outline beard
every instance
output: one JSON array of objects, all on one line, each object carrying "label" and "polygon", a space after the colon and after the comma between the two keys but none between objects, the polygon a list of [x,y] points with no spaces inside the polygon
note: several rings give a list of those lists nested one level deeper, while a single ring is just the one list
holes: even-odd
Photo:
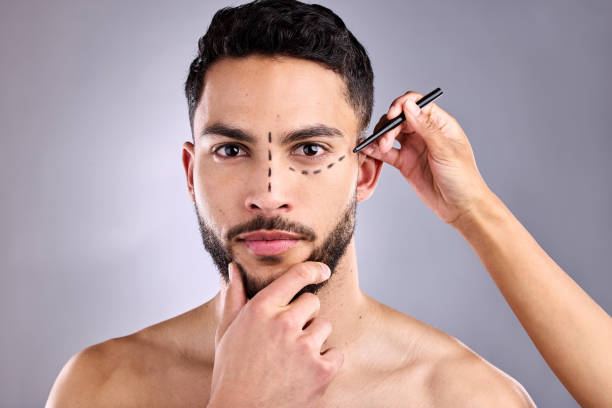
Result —
[{"label": "beard", "polygon": [[[260,215],[245,223],[234,226],[226,233],[225,243],[219,238],[205,220],[201,217],[195,204],[194,204],[204,247],[211,257],[225,283],[229,283],[229,277],[228,266],[231,261],[236,262],[242,278],[246,296],[249,300],[270,283],[255,278],[256,275],[248,273],[242,265],[233,258],[231,247],[228,243],[237,235],[258,230],[279,230],[296,233],[302,235],[306,241],[314,242],[317,236],[313,230],[305,225],[287,220],[279,216],[271,218],[266,218]],[[325,263],[330,269],[332,277],[336,267],[344,255],[353,235],[355,227],[356,197],[354,193],[352,199],[339,218],[335,226],[319,246],[314,248],[310,255],[305,261],[312,261]],[[293,297],[290,303],[303,293],[307,292],[315,294],[330,281],[329,280],[305,286]],[[263,256],[258,258],[262,264],[276,264],[281,262],[282,256]]]}]

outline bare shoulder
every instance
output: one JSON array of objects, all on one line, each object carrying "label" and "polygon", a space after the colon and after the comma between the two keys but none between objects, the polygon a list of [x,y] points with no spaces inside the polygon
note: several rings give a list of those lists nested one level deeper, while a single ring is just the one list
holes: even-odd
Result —
[{"label": "bare shoulder", "polygon": [[[123,337],[116,338],[88,347],[71,357],[61,370],[51,390],[46,407],[86,407],[136,405],[153,406],[146,401],[157,401],[158,406],[172,394],[166,391],[192,380],[196,383],[209,374],[211,364],[210,349],[214,347],[214,336],[211,341],[207,329],[212,323],[195,321],[190,311]],[[186,352],[182,344],[184,338],[194,338],[201,356]]]},{"label": "bare shoulder", "polygon": [[[396,373],[396,384],[402,385],[401,389],[409,391],[411,396],[405,395],[401,398],[413,398],[419,393],[414,405],[437,407],[470,407],[529,408],[536,406],[525,389],[519,382],[481,357],[456,338],[440,330],[390,307],[380,304],[385,316],[386,325],[389,330],[384,330],[386,337],[392,339],[393,347],[385,347],[400,358],[401,364]],[[415,394],[414,389],[423,391]]]},{"label": "bare shoulder", "polygon": [[61,370],[51,390],[46,407],[100,406],[104,405],[103,397],[106,393],[103,390],[115,373],[120,367],[129,342],[124,338],[116,338],[86,348],[71,357]]},{"label": "bare shoulder", "polygon": [[459,344],[458,349],[441,358],[432,371],[428,379],[427,385],[435,401],[434,406],[474,407],[525,408],[535,407],[534,402],[521,384],[513,378],[496,367],[466,347],[462,350]]}]

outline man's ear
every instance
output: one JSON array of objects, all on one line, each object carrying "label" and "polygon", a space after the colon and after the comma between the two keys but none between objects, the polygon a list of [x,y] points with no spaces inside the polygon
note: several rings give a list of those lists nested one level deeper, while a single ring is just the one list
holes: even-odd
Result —
[{"label": "man's ear", "polygon": [[383,162],[366,155],[365,153],[359,152],[358,155],[358,175],[356,197],[357,202],[361,202],[366,200],[371,196],[375,189],[382,169]]},{"label": "man's ear", "polygon": [[195,163],[195,158],[194,145],[190,142],[184,142],[182,150],[182,160],[187,180],[188,192],[192,203],[195,203],[194,189],[193,184],[193,170]]}]

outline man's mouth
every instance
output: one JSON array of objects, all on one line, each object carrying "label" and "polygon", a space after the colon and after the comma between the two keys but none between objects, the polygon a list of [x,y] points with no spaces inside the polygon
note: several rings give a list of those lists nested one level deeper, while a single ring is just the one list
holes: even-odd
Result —
[{"label": "man's mouth", "polygon": [[270,231],[266,230],[261,230],[243,234],[240,234],[237,238],[238,242],[243,242],[254,254],[263,256],[276,255],[280,254],[290,249],[297,244],[300,239],[302,239],[300,235],[283,231],[274,230]]}]

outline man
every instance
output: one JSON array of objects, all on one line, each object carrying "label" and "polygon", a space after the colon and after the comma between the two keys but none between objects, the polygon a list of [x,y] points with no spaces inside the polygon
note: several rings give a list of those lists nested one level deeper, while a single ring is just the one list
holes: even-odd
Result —
[{"label": "man", "polygon": [[[395,100],[386,118],[405,112],[407,123],[358,156],[351,152],[370,121],[373,97],[373,76],[367,53],[335,14],[323,7],[291,1],[263,1],[218,11],[199,45],[199,54],[192,63],[186,85],[193,141],[184,143],[182,158],[190,197],[195,206],[204,244],[220,271],[221,292],[198,308],[133,334],[92,346],[75,355],[62,370],[51,392],[47,406],[364,407],[489,407],[528,407],[534,405],[522,386],[452,337],[374,300],[360,290],[353,234],[356,204],[372,196],[384,160],[399,168],[426,203],[448,224],[456,225],[492,195],[477,170],[468,140],[455,120],[435,104],[412,116],[418,94],[411,91]],[[390,150],[395,136],[403,148]],[[444,154],[453,156],[453,162],[444,161]]]}]

